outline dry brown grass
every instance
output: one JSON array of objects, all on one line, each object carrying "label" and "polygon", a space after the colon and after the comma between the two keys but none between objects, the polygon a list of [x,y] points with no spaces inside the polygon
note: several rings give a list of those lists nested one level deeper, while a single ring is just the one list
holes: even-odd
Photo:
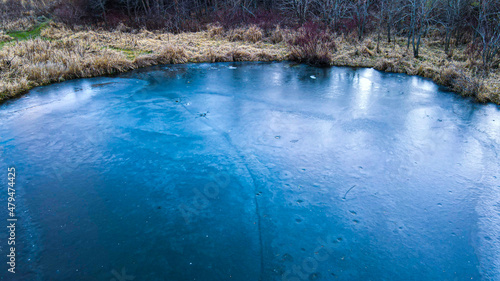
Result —
[{"label": "dry brown grass", "polygon": [[207,26],[207,31],[210,38],[222,38],[224,34],[224,29],[221,25],[217,24],[211,24]]},{"label": "dry brown grass", "polygon": [[13,31],[28,30],[32,29],[38,24],[34,16],[24,16],[26,17],[21,17],[14,20],[9,19],[5,18],[4,17],[0,18],[0,26],[2,30],[9,31]]},{"label": "dry brown grass", "polygon": [[465,46],[455,49],[451,55],[445,54],[441,45],[436,43],[436,39],[423,39],[420,58],[413,58],[411,52],[407,50],[405,38],[397,38],[396,42],[389,44],[381,42],[378,53],[376,49],[376,39],[368,38],[360,43],[351,36],[338,36],[335,40],[338,51],[332,54],[331,65],[362,67],[372,67],[378,70],[390,72],[405,73],[411,75],[417,75],[431,79],[437,83],[448,87],[452,90],[466,96],[472,97],[479,102],[492,102],[500,105],[500,68],[492,69],[486,77],[484,74],[479,56],[472,57],[465,54]]},{"label": "dry brown grass", "polygon": [[5,42],[7,42],[12,40],[15,38],[13,38],[7,34],[6,34],[2,31],[0,31],[0,43]]},{"label": "dry brown grass", "polygon": [[263,30],[258,27],[254,25],[250,25],[249,27],[241,28],[234,29],[227,32],[227,38],[231,41],[244,41],[253,43],[257,43],[263,39]]},{"label": "dry brown grass", "polygon": [[160,64],[172,64],[192,62],[214,62],[278,60],[283,60],[287,58],[287,53],[285,45],[275,45],[262,42],[259,34],[259,30],[253,29],[243,33],[243,41],[231,41],[220,31],[209,30],[203,32],[178,34],[162,33],[155,33],[145,30],[134,33],[127,33],[120,30],[110,31],[99,30],[95,31],[89,30],[74,31],[60,24],[52,23],[41,32],[41,38],[30,39],[22,41],[6,43],[0,50],[0,101],[17,96],[36,86],[77,78],[91,77],[122,72],[137,68]]},{"label": "dry brown grass", "polygon": [[[226,30],[218,25],[210,25],[204,32],[174,34],[163,32],[153,32],[145,30],[135,31],[120,25],[115,31],[91,30],[82,27],[72,30],[60,24],[52,23],[42,30],[40,38],[0,43],[0,101],[17,96],[36,86],[72,79],[105,75],[158,64],[171,64],[193,62],[268,61],[277,61],[290,59],[308,62],[308,50],[330,65],[362,67],[372,67],[383,71],[404,73],[431,78],[436,82],[464,95],[473,97],[480,102],[492,102],[500,104],[500,66],[492,70],[488,77],[482,77],[480,58],[464,54],[466,46],[461,47],[448,54],[444,53],[440,44],[434,39],[424,39],[420,58],[414,59],[406,48],[405,39],[401,38],[390,44],[381,41],[378,51],[375,38],[368,38],[361,42],[357,40],[356,34],[338,35],[328,34],[328,42],[324,41],[324,37],[318,37],[323,41],[320,45],[306,44],[306,53],[294,53],[293,42],[298,43],[305,35],[304,30],[292,31],[278,27],[267,34],[257,26],[232,30]],[[5,33],[0,33],[0,42],[10,40]],[[15,23],[18,27],[23,24]]]}]

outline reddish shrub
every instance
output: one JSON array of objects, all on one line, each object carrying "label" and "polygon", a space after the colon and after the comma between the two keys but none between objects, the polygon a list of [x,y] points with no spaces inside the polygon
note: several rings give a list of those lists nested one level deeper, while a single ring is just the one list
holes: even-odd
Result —
[{"label": "reddish shrub", "polygon": [[307,23],[300,28],[288,43],[291,50],[290,60],[316,65],[331,65],[331,54],[336,51],[336,46],[332,37],[328,30],[315,23]]}]

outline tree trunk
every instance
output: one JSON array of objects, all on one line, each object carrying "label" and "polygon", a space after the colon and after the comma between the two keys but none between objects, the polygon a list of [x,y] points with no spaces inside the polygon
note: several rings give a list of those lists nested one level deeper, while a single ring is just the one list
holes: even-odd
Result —
[{"label": "tree trunk", "polygon": [[388,20],[387,27],[387,37],[388,43],[391,43],[391,26],[389,21]]},{"label": "tree trunk", "polygon": [[416,44],[415,41],[415,37],[413,40],[413,48],[414,58],[418,58],[419,56],[419,49],[421,41],[421,36],[423,36],[419,33],[417,37],[418,37]]},{"label": "tree trunk", "polygon": [[448,54],[449,52],[451,37],[451,33],[448,29],[445,37],[445,53]]}]

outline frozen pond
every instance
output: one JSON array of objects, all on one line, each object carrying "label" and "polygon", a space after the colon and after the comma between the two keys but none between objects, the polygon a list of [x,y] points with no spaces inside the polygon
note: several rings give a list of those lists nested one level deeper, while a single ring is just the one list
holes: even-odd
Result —
[{"label": "frozen pond", "polygon": [[[2,186],[0,248],[0,280],[210,280],[291,280],[500,280],[500,110],[497,106],[476,104],[445,91],[426,79],[399,74],[382,73],[372,69],[318,68],[288,63],[221,63],[161,66],[108,78],[82,79],[34,89],[28,96],[0,105],[0,174]],[[16,168],[16,275],[7,272],[7,167]]]}]

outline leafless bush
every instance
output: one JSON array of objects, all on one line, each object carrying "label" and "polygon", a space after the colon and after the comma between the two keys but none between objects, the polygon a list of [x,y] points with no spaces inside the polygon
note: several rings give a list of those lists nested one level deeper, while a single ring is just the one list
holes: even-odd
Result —
[{"label": "leafless bush", "polygon": [[331,65],[332,53],[336,51],[336,46],[333,37],[329,34],[328,30],[322,29],[315,25],[310,23],[305,25],[298,30],[288,43],[291,50],[289,58],[294,61],[307,63],[313,65]]}]

